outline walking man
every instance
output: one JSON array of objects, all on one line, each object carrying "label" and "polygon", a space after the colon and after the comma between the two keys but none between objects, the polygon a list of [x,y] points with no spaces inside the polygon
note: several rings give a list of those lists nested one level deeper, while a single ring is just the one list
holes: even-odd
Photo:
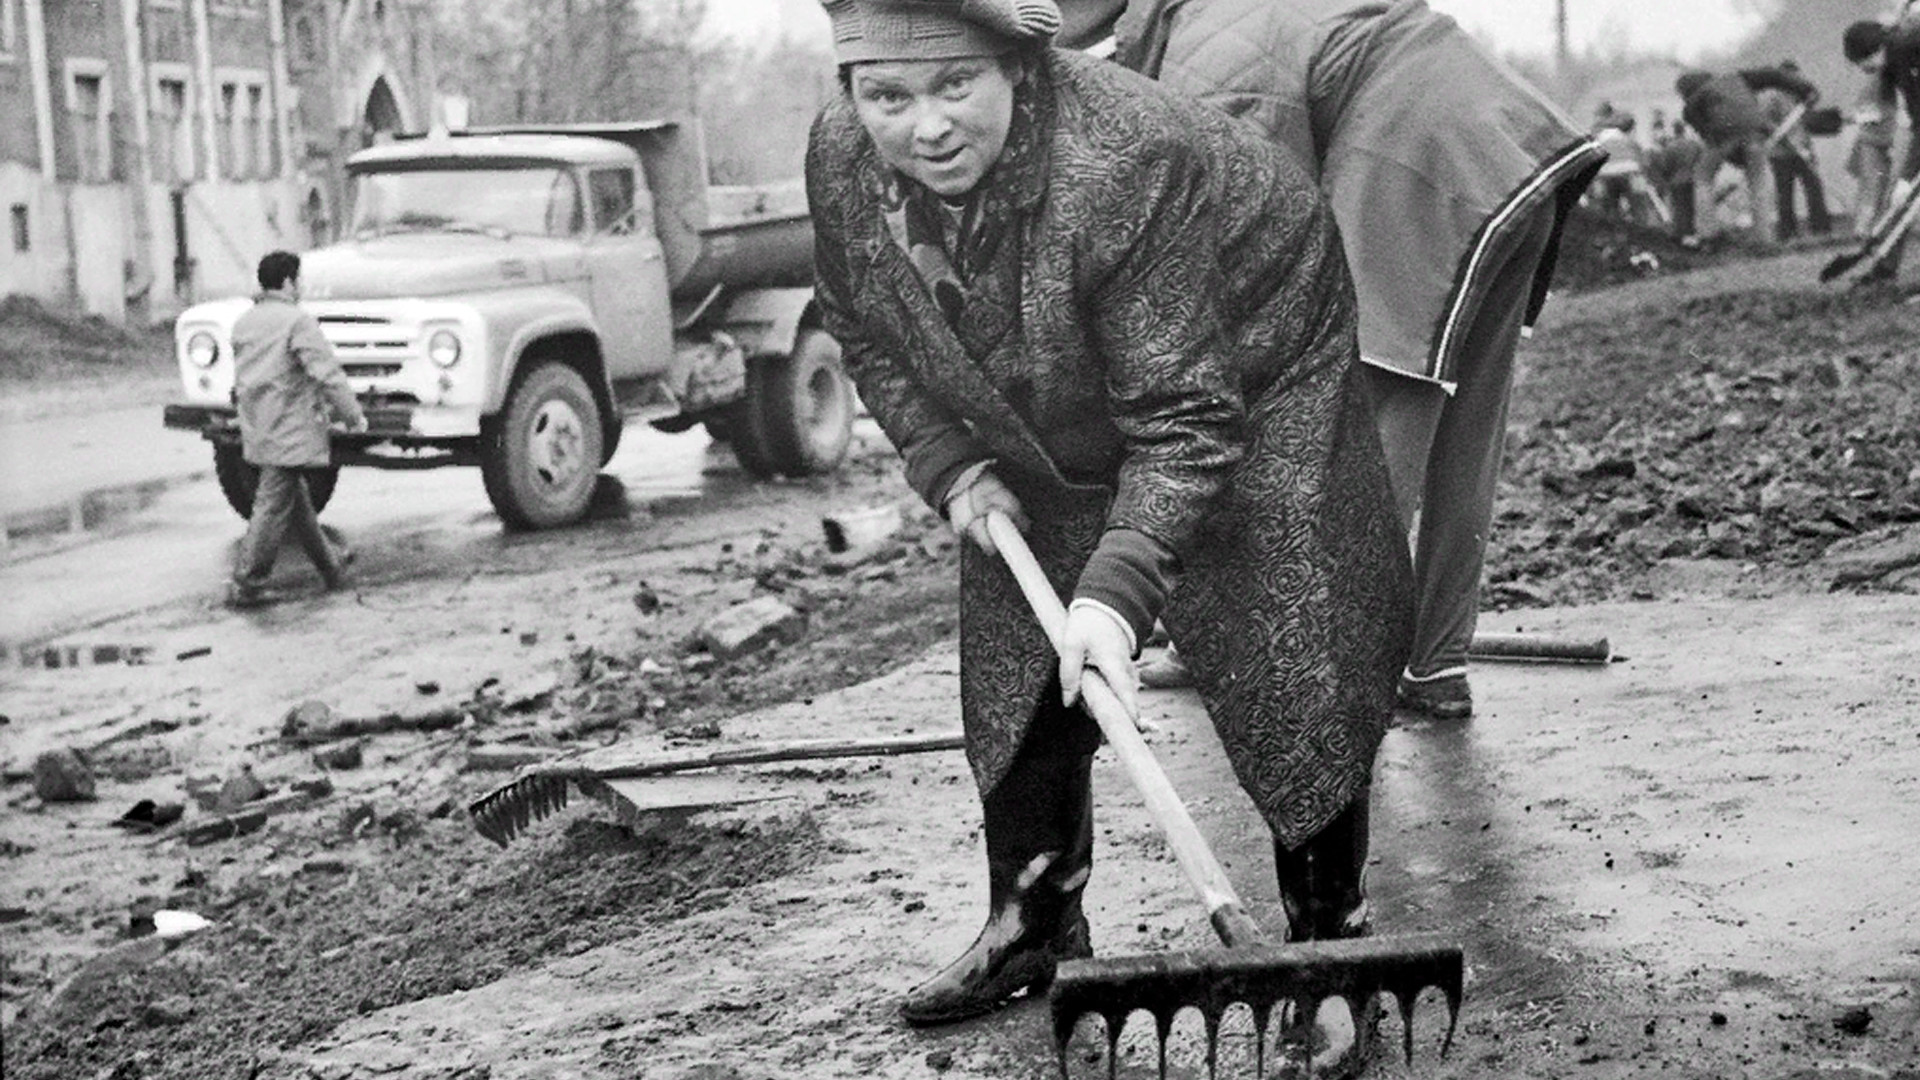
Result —
[{"label": "walking man", "polygon": [[229,607],[245,608],[271,602],[265,586],[288,529],[314,564],[329,591],[340,589],[351,554],[336,549],[321,530],[306,484],[305,471],[330,464],[329,414],[355,432],[366,428],[366,417],[315,318],[299,306],[300,258],[291,252],[274,251],[260,261],[256,276],[263,292],[234,325],[235,393],[244,459],[259,470],[259,478],[247,533],[242,541],[228,596]]}]

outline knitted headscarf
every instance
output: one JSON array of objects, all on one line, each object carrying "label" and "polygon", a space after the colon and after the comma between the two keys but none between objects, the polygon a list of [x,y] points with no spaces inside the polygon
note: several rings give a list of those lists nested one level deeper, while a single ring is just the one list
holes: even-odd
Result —
[{"label": "knitted headscarf", "polygon": [[1054,0],[823,0],[831,22],[837,63],[843,64],[873,61],[953,59],[966,56],[999,55],[1028,42],[1045,43],[1061,28],[1061,16]]}]

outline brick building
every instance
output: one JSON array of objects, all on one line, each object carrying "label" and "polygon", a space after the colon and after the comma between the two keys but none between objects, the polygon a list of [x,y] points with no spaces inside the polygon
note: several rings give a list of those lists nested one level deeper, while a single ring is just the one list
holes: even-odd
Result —
[{"label": "brick building", "polygon": [[0,204],[7,214],[7,235],[0,237],[0,294],[22,292],[114,318],[163,318],[198,299],[249,292],[258,255],[276,247],[302,250],[328,239],[334,224],[345,156],[389,131],[424,127],[435,104],[432,12],[429,0],[0,0]]}]

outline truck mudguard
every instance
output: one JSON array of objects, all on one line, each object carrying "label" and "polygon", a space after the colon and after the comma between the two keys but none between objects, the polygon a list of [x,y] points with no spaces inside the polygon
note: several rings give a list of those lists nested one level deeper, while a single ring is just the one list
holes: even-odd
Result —
[{"label": "truck mudguard", "polygon": [[792,350],[801,330],[815,324],[814,291],[808,288],[768,288],[745,291],[727,301],[725,314],[716,322],[741,344],[747,355],[786,354]]}]

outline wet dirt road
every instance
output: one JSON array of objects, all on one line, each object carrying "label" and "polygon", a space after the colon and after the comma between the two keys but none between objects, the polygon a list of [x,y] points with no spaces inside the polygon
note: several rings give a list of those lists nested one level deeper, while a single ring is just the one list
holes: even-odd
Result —
[{"label": "wet dirt road", "polygon": [[[228,508],[210,474],[210,451],[191,434],[165,432],[167,455],[99,456],[84,475],[47,477],[40,485],[69,501],[84,499],[87,489],[131,488],[121,507],[89,530],[57,532],[17,542],[0,568],[0,588],[8,597],[0,609],[0,654],[101,626],[125,616],[178,604],[201,608],[218,600],[244,522]],[[453,468],[415,473],[345,469],[322,521],[352,542],[365,561],[356,570],[367,584],[464,574],[517,544],[539,546],[539,539],[505,536],[482,490],[478,470]],[[642,532],[652,516],[712,510],[753,487],[724,446],[713,444],[701,429],[669,435],[638,424],[630,428],[602,476],[610,480],[605,516],[622,517]],[[107,446],[125,413],[112,413],[93,422],[63,421],[77,441]],[[277,571],[276,583],[297,591],[318,581],[290,542]]]},{"label": "wet dirt road", "polygon": [[[1467,725],[1406,725],[1389,734],[1376,779],[1372,878],[1378,932],[1437,930],[1460,936],[1470,963],[1467,1004],[1452,1055],[1436,1057],[1446,1009],[1433,993],[1419,1005],[1415,1067],[1382,1059],[1372,1076],[1430,1080],[1594,1077],[1911,1078],[1920,1059],[1920,857],[1910,840],[1920,767],[1919,689],[1920,617],[1906,598],[1800,596],[1768,601],[1617,605],[1530,614],[1525,629],[1577,633],[1602,628],[1631,659],[1604,669],[1488,665],[1478,677],[1483,712]],[[819,774],[795,782],[817,813],[832,856],[799,873],[724,897],[700,914],[485,986],[360,1017],[279,1066],[288,1077],[506,1077],[722,1080],[784,1076],[1038,1078],[1056,1075],[1041,1004],[1021,1004],[995,1016],[928,1033],[903,1029],[890,1016],[897,995],[966,945],[982,915],[977,814],[963,763],[944,755]],[[1113,762],[1104,752],[1096,769],[1097,853],[1088,900],[1096,947],[1104,956],[1205,945],[1210,931]],[[1269,851],[1190,693],[1150,692],[1146,709],[1164,728],[1150,740],[1261,922],[1277,921]],[[924,726],[951,714],[954,656],[946,647],[888,679],[750,718],[764,736]],[[1121,1076],[1154,1076],[1149,1022],[1137,1016],[1122,1044]],[[1188,1012],[1174,1030],[1175,1075],[1201,1076],[1197,1017]],[[1221,1076],[1250,1076],[1244,1018],[1229,1015]],[[1106,1076],[1096,1029],[1083,1029],[1070,1054],[1072,1076]]]}]

